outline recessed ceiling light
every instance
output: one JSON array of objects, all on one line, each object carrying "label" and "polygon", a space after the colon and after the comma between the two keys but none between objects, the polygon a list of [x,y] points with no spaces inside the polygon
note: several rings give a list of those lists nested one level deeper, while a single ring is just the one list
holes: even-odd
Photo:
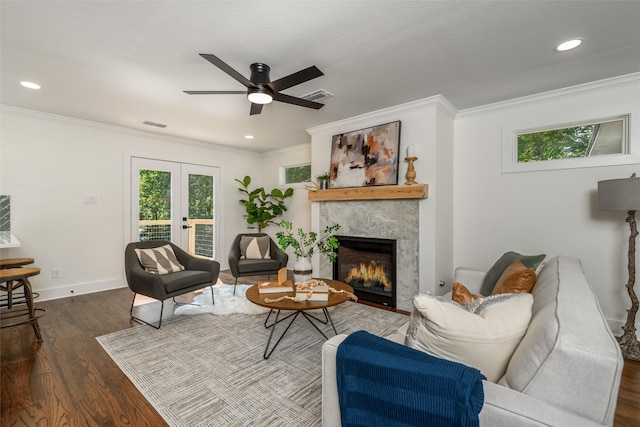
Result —
[{"label": "recessed ceiling light", "polygon": [[35,83],[27,81],[21,81],[20,83],[23,87],[35,90],[37,90],[41,89],[41,86]]},{"label": "recessed ceiling light", "polygon": [[582,38],[574,38],[565,41],[556,46],[555,51],[559,52],[563,52],[571,50],[576,48],[582,44],[583,40]]},{"label": "recessed ceiling light", "polygon": [[252,135],[245,135],[245,137],[244,135],[245,139],[254,139],[254,136]]}]

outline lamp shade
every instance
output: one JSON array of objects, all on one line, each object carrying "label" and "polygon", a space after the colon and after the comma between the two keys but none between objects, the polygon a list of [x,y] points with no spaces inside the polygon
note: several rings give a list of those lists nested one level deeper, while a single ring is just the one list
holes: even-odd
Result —
[{"label": "lamp shade", "polygon": [[618,210],[623,211],[640,210],[640,178],[632,177],[631,178],[617,179],[602,181],[598,181],[598,188],[599,206],[600,210]]}]

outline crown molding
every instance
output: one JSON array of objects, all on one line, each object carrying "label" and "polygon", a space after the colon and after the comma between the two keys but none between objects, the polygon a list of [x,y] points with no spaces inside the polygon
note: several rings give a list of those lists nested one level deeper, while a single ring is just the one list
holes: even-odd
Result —
[{"label": "crown molding", "polygon": [[114,125],[50,113],[13,106],[5,104],[0,104],[0,113],[12,113],[44,120],[53,120],[61,122],[65,122],[79,126],[83,126],[131,135],[156,139],[172,143],[195,146],[197,147],[256,156],[260,156],[263,154],[249,150],[245,150],[228,146],[196,140],[161,134],[144,130]]},{"label": "crown molding", "polygon": [[458,111],[457,117],[463,117],[502,109],[506,109],[532,103],[551,100],[583,93],[612,88],[619,86],[633,85],[640,83],[640,72],[625,75],[582,84],[522,97],[471,108]]},{"label": "crown molding", "polygon": [[312,135],[319,132],[327,131],[337,129],[342,129],[346,126],[351,125],[355,122],[371,122],[377,120],[390,120],[389,116],[420,110],[426,108],[439,108],[452,118],[456,118],[457,110],[444,96],[440,95],[430,97],[378,110],[360,115],[322,125],[306,129],[307,132]]}]

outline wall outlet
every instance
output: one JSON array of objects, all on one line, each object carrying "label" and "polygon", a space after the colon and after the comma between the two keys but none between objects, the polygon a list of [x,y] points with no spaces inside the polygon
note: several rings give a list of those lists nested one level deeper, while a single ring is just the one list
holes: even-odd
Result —
[{"label": "wall outlet", "polygon": [[52,279],[58,279],[62,277],[61,267],[56,267],[51,269],[51,275]]}]

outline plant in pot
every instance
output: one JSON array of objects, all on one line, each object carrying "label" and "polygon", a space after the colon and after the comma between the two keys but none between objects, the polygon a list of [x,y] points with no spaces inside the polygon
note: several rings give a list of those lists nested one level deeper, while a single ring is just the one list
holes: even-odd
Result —
[{"label": "plant in pot", "polygon": [[318,182],[319,186],[320,189],[324,190],[329,188],[330,173],[326,172],[325,173],[318,175],[316,178]]},{"label": "plant in pot", "polygon": [[259,233],[270,224],[275,224],[277,223],[273,220],[288,210],[283,200],[293,195],[293,188],[286,188],[284,192],[277,187],[268,192],[262,187],[253,190],[249,190],[249,186],[252,182],[250,176],[245,176],[243,180],[235,179],[241,186],[237,189],[247,197],[239,200],[239,202],[244,205],[247,213],[246,218],[250,228],[257,228]]},{"label": "plant in pot", "polygon": [[340,244],[334,233],[342,227],[338,223],[325,228],[321,235],[315,232],[305,232],[302,228],[298,228],[297,233],[294,234],[292,222],[283,220],[278,224],[285,230],[275,233],[280,247],[285,252],[287,248],[292,247],[297,260],[294,266],[294,282],[308,281],[312,276],[312,267],[310,259],[316,252],[327,256],[330,262],[334,262],[338,256],[336,250]]}]

